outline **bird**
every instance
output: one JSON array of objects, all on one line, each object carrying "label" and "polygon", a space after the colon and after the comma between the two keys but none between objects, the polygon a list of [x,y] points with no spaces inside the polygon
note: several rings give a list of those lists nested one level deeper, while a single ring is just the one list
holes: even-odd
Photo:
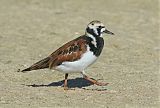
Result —
[{"label": "bird", "polygon": [[25,72],[34,70],[43,69],[47,68],[59,71],[65,74],[63,87],[64,85],[64,90],[68,90],[69,89],[67,83],[68,78],[68,74],[73,73],[78,73],[82,74],[83,78],[89,81],[94,84],[98,85],[99,86],[105,86],[109,83],[105,83],[99,82],[96,80],[87,76],[85,73],[85,70],[97,60],[101,53],[104,46],[104,42],[103,35],[104,33],[112,35],[114,35],[114,33],[108,30],[107,29],[101,21],[97,20],[93,20],[87,25],[84,35],[82,35],[74,39],[63,45],[56,50],[47,57],[35,63],[29,67],[21,71],[21,72]]}]

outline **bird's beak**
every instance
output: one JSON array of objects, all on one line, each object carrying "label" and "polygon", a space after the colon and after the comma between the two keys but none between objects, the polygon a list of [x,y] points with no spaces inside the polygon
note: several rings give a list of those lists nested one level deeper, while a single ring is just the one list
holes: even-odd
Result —
[{"label": "bird's beak", "polygon": [[105,33],[113,35],[115,34],[111,32],[106,29],[104,32]]}]

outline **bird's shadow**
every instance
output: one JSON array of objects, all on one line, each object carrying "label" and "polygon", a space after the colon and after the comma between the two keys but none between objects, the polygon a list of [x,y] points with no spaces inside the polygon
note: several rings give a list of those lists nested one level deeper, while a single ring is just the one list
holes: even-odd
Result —
[{"label": "bird's shadow", "polygon": [[[90,82],[91,81],[86,80],[83,78],[76,78],[74,79],[68,79],[68,80],[67,84],[69,88],[81,88],[86,87],[94,84]],[[45,84],[39,85],[35,84],[29,85],[26,86],[37,87],[45,87],[58,86],[63,86],[64,82],[64,80],[60,80],[62,81],[55,82],[49,83],[51,84],[43,85]]]}]

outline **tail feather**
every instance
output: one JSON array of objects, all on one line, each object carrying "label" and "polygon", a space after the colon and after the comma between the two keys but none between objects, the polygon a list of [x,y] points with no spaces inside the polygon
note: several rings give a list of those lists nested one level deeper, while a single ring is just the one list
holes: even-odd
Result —
[{"label": "tail feather", "polygon": [[34,64],[28,68],[25,69],[20,72],[22,72],[34,70],[48,68],[49,67],[49,63],[50,57],[46,57],[48,58],[45,58]]},{"label": "tail feather", "polygon": [[27,68],[21,71],[21,72],[30,71],[31,71],[31,68],[29,68],[31,67]]}]

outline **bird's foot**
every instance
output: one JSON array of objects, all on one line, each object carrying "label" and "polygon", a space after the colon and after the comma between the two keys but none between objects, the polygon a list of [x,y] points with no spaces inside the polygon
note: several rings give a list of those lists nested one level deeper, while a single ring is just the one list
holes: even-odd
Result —
[{"label": "bird's foot", "polygon": [[97,82],[93,83],[99,86],[105,86],[109,84],[110,83],[104,83],[96,81]]},{"label": "bird's foot", "polygon": [[64,90],[69,90],[69,88],[68,87],[64,87]]}]

